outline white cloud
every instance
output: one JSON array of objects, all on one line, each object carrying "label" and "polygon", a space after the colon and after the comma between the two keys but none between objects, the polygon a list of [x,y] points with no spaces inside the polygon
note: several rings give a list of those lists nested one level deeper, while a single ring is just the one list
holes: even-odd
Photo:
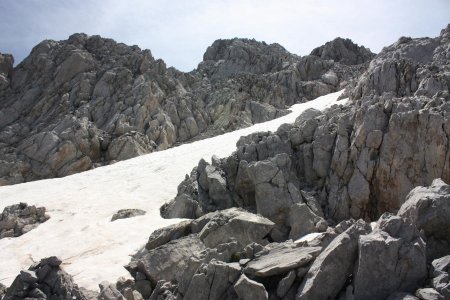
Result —
[{"label": "white cloud", "polygon": [[268,42],[278,42],[292,52],[302,55],[307,54],[314,48],[338,36],[347,37],[376,51],[398,39],[401,35],[422,36],[435,36],[450,20],[450,3],[446,0],[432,0],[428,1],[414,0],[383,1],[355,0],[285,0],[281,1],[271,0],[223,0],[213,1],[199,0],[185,1],[139,0],[129,1],[109,0],[99,1],[87,0],[83,1],[31,0],[1,0],[0,5],[0,25],[3,29],[0,33],[0,51],[5,52],[12,51],[19,59],[23,58],[36,43],[45,38],[64,39],[74,32],[84,32],[113,38],[121,42],[151,49],[155,57],[163,58],[168,64],[187,71],[196,67],[207,47],[217,38],[247,37]]}]

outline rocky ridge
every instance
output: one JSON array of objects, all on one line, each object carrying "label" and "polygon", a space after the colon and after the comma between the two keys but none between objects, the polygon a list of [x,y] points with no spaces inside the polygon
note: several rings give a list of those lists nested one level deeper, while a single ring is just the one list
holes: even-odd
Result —
[{"label": "rocky ridge", "polygon": [[[212,158],[212,164],[201,161],[179,186],[177,198],[162,207],[161,212],[164,217],[202,218],[212,212],[234,207],[242,207],[275,223],[267,237],[270,242],[281,243],[292,240],[303,246],[322,246],[322,251],[312,265],[305,267],[306,274],[287,298],[276,294],[275,284],[256,277],[250,277],[265,286],[268,297],[288,299],[406,299],[414,294],[421,299],[448,299],[449,281],[443,277],[434,281],[429,263],[444,259],[450,252],[450,246],[448,237],[450,194],[449,186],[444,182],[450,182],[450,99],[449,90],[450,44],[450,25],[438,37],[417,39],[402,38],[396,43],[386,48],[371,61],[368,70],[345,92],[350,98],[350,105],[334,107],[324,114],[313,110],[304,112],[294,124],[283,125],[274,133],[264,132],[241,138],[233,155],[223,159]],[[336,236],[328,233],[342,226],[345,232]],[[279,283],[292,281],[293,275],[284,272],[285,277]],[[365,222],[377,222],[372,228]]]},{"label": "rocky ridge", "polygon": [[219,40],[213,43],[204,54],[204,58],[196,70],[186,73],[167,67],[161,59],[154,59],[149,50],[142,50],[135,46],[127,46],[109,39],[81,34],[74,34],[65,41],[46,40],[37,45],[26,59],[13,69],[13,57],[0,53],[0,184],[5,185],[46,178],[60,177],[158,150],[163,150],[178,144],[236,129],[275,118],[286,113],[286,108],[294,103],[303,102],[340,89],[368,67],[365,63],[372,55],[351,43],[345,44],[347,56],[367,57],[366,61],[357,61],[358,65],[350,65],[312,55],[301,57],[291,54],[278,44],[267,45],[263,42],[245,39]]}]

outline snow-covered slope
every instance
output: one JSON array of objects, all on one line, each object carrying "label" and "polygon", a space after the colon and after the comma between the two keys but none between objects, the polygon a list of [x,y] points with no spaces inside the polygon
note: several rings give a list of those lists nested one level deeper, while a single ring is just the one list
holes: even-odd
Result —
[{"label": "snow-covered slope", "polygon": [[[167,220],[160,217],[159,209],[162,204],[176,196],[177,186],[198,162],[202,158],[209,160],[213,154],[222,157],[232,154],[239,137],[258,131],[275,131],[282,123],[292,123],[301,112],[308,108],[323,109],[335,104],[341,92],[336,92],[303,104],[294,105],[291,109],[292,113],[281,118],[240,130],[162,151],[153,153],[104,167],[62,178],[38,181],[0,188],[0,210],[9,205],[21,202],[25,202],[31,205],[45,206],[51,219],[19,238],[6,238],[0,240],[0,282],[9,286],[19,271],[44,257],[55,255],[63,258],[63,268],[73,276],[77,284],[86,288],[96,290],[100,282],[104,280],[115,282],[119,276],[130,276],[123,267],[129,260],[129,256],[145,244],[150,234],[156,229],[180,221],[176,219]],[[147,211],[147,215],[110,222],[111,217],[118,209],[137,208]]]}]

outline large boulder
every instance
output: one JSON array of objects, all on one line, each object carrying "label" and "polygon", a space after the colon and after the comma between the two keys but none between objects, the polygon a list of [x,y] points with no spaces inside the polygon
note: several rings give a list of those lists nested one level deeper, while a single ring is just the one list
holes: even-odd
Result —
[{"label": "large boulder", "polygon": [[212,261],[200,268],[194,276],[193,276],[184,298],[185,299],[211,300],[228,299],[236,299],[237,297],[235,289],[233,287],[241,273],[241,268],[238,263],[226,263],[215,260]]},{"label": "large boulder", "polygon": [[427,244],[428,256],[431,258],[439,257],[450,253],[450,186],[440,179],[435,179],[429,187],[417,187],[409,193],[404,204],[403,204],[398,212],[398,216],[406,219],[413,224],[420,230],[424,231],[427,238]]},{"label": "large boulder", "polygon": [[242,275],[235,284],[234,288],[239,299],[246,300],[251,300],[255,299],[268,300],[268,294],[263,284],[257,282],[250,279],[244,275]]},{"label": "large boulder", "polygon": [[[282,46],[245,39],[217,40],[206,50],[203,61],[196,70],[186,73],[168,67],[161,59],[154,59],[150,51],[116,42],[110,39],[82,34],[74,34],[64,41],[45,40],[34,47],[29,56],[14,68],[12,55],[0,54],[0,152],[3,158],[0,164],[0,184],[11,184],[46,178],[60,177],[84,171],[94,167],[160,150],[164,150],[178,144],[252,125],[256,123],[271,120],[287,113],[286,107],[335,91],[350,78],[362,72],[364,68],[358,70],[313,56],[302,58],[288,52]],[[212,195],[220,196],[221,179],[213,177]],[[41,142],[46,135],[54,135],[53,140]],[[27,166],[18,168],[19,163]]]},{"label": "large boulder", "polygon": [[241,209],[232,208],[224,211],[217,212],[203,228],[199,235],[199,237],[207,247],[213,248],[222,243],[228,239],[234,239],[243,247],[254,242],[261,244],[266,244],[269,242],[265,239],[274,226],[273,222],[263,217],[245,211]]},{"label": "large boulder", "polygon": [[377,228],[369,234],[360,236],[358,243],[358,259],[353,276],[354,284],[354,295],[355,299],[379,299],[386,298],[395,292],[413,292],[424,283],[427,276],[426,248],[424,240],[420,236],[419,232],[415,226],[409,223],[400,217],[386,214],[381,217],[377,224]]},{"label": "large boulder", "polygon": [[337,38],[332,41],[328,42],[324,45],[314,49],[311,53],[311,55],[319,56],[323,59],[331,59],[337,62],[340,62],[344,64],[351,65],[364,63],[371,60],[375,55],[368,49],[362,46],[359,46],[353,43],[350,39]]},{"label": "large boulder", "polygon": [[87,293],[76,285],[73,281],[72,277],[60,268],[61,260],[55,257],[48,257],[33,265],[27,270],[21,271],[20,275],[17,276],[12,284],[7,290],[6,294],[4,295],[3,300],[24,299],[48,299],[52,298],[59,299],[73,299],[88,300],[93,299],[87,296],[93,293]]},{"label": "large boulder", "polygon": [[156,248],[149,250],[145,249],[145,248],[140,251],[132,258],[130,263],[126,267],[135,278],[138,273],[144,274],[146,279],[151,281],[154,286],[157,282],[161,280],[168,281],[180,281],[181,276],[181,272],[186,265],[189,258],[198,256],[201,251],[205,249],[205,245],[201,241],[196,235],[190,235],[169,242]]},{"label": "large boulder", "polygon": [[255,258],[248,263],[244,271],[249,277],[268,277],[287,273],[291,270],[306,266],[312,262],[319,254],[321,249],[320,247],[302,247],[290,242],[285,242],[287,243],[273,244],[269,245],[262,251],[257,254]]},{"label": "large boulder", "polygon": [[30,231],[49,219],[49,215],[45,214],[46,210],[45,207],[37,207],[33,205],[28,205],[25,203],[21,203],[19,204],[13,205],[5,207],[3,211],[0,215],[0,238],[13,237],[17,237],[22,235]]},{"label": "large boulder", "polygon": [[354,265],[357,259],[358,243],[359,236],[369,233],[371,229],[369,225],[362,221],[358,221],[344,232],[335,238],[320,254],[313,263],[300,286],[297,294],[296,299],[300,300],[307,299],[331,299],[336,297],[344,286],[348,278],[352,273]]}]

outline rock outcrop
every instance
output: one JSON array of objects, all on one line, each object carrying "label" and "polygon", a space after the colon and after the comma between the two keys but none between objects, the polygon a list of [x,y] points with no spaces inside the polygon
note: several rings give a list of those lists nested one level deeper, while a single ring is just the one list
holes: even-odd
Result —
[{"label": "rock outcrop", "polygon": [[[424,230],[423,224],[450,218],[450,212],[437,205],[438,201],[450,204],[448,186],[438,179],[429,187],[418,187],[412,190],[397,214],[385,213],[377,221],[370,224],[362,220],[349,220],[328,228],[325,232],[309,234],[295,241],[286,238],[279,242],[261,241],[261,236],[270,237],[277,228],[273,223],[262,217],[241,209],[233,208],[206,214],[194,220],[188,220],[162,229],[152,234],[146,247],[137,252],[127,267],[135,279],[127,284],[127,293],[137,297],[142,294],[137,288],[147,291],[149,299],[354,299],[414,299],[415,295],[421,299],[447,299],[450,286],[448,279],[450,260],[448,255],[434,259],[427,250],[428,243],[440,239],[445,240],[447,236],[434,237]],[[116,285],[102,284],[102,290],[118,299],[124,299],[123,284],[119,281]],[[413,214],[404,214],[412,208],[422,207],[426,211]],[[426,205],[423,201],[432,201],[436,204]],[[431,214],[435,209],[440,214]],[[236,221],[239,226],[232,226]]]},{"label": "rock outcrop", "polygon": [[12,284],[7,290],[2,300],[23,299],[74,299],[85,300],[96,299],[92,298],[93,292],[85,291],[73,283],[72,277],[60,268],[61,260],[56,257],[48,257],[33,265],[27,270],[23,270],[16,278]]},{"label": "rock outcrop", "polygon": [[[293,225],[288,223],[287,211],[292,212],[294,205],[305,203],[315,215],[337,222],[351,218],[375,221],[385,212],[397,212],[409,191],[418,185],[430,185],[435,178],[441,178],[446,182],[450,182],[450,99],[448,78],[450,63],[444,54],[450,43],[445,30],[442,35],[433,39],[403,40],[385,49],[373,59],[367,72],[363,74],[350,94],[350,105],[333,107],[325,114],[307,113],[299,118],[295,124],[283,126],[275,133],[256,133],[238,141],[236,152],[230,157],[214,161],[211,167],[202,161],[187,180],[181,183],[177,197],[163,209],[163,217],[197,217],[207,212],[234,206],[241,206],[256,211],[276,223],[284,236]],[[393,70],[399,71],[405,62],[417,65],[415,70],[409,70],[422,77],[402,77],[398,74],[384,73],[384,66],[389,63],[399,64]],[[212,195],[204,179],[209,169],[220,175],[222,188],[227,189],[217,195]],[[441,78],[442,85],[437,90],[425,81]],[[311,232],[319,220],[313,216],[309,226]],[[421,50],[416,54],[414,49],[422,47],[425,42],[434,45]],[[420,53],[430,58],[418,57]],[[417,89],[410,89],[413,82]],[[175,209],[183,204],[183,209]]]},{"label": "rock outcrop", "polygon": [[13,237],[17,237],[22,235],[30,231],[49,219],[49,216],[45,214],[46,210],[45,207],[36,207],[33,205],[30,206],[25,203],[21,203],[19,204],[13,205],[5,207],[3,211],[0,215],[0,238]]},{"label": "rock outcrop", "polygon": [[[213,158],[211,165],[203,160],[180,185],[176,198],[162,207],[161,212],[164,217],[204,218],[214,212],[239,206],[273,221],[274,225],[268,236],[273,242],[261,248],[250,244],[234,259],[242,265],[245,276],[255,283],[246,281],[247,293],[242,293],[242,297],[263,291],[258,283],[262,284],[270,299],[445,299],[449,297],[448,265],[450,216],[449,206],[450,158],[450,83],[448,75],[450,70],[450,25],[438,37],[418,39],[403,38],[374,57],[367,71],[344,93],[350,97],[347,105],[333,107],[324,113],[312,110],[301,115],[294,124],[283,125],[275,133],[261,132],[239,139],[236,150],[231,156],[221,159]],[[336,60],[344,58],[324,47],[313,52],[318,56],[333,55]],[[308,255],[308,249],[316,249],[313,255]]]},{"label": "rock outcrop", "polygon": [[195,71],[185,73],[167,67],[162,60],[154,59],[149,50],[142,50],[135,46],[127,46],[109,39],[81,34],[74,34],[65,41],[46,40],[35,46],[29,56],[14,69],[12,56],[0,53],[0,185],[11,184],[45,178],[60,177],[158,150],[163,150],[181,143],[214,135],[278,117],[286,113],[286,108],[295,103],[303,102],[340,89],[366,69],[367,64],[347,65],[314,56],[299,57],[288,52],[278,44],[268,45],[262,42],[244,39],[218,40],[205,52],[204,60]]}]

